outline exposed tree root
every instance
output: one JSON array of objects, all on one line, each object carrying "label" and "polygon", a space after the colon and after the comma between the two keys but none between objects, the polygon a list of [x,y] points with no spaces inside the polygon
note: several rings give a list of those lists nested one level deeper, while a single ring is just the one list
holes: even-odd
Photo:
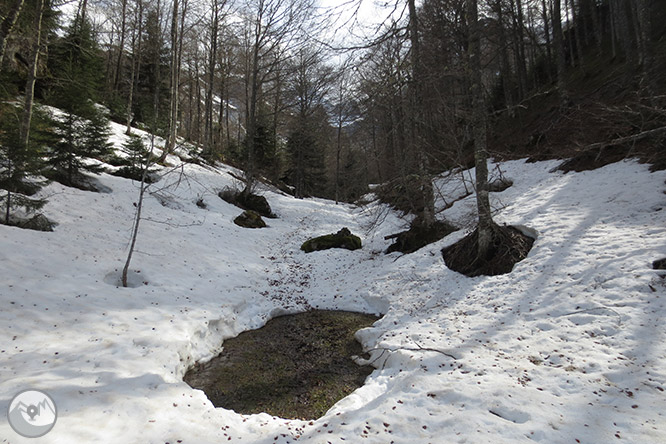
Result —
[{"label": "exposed tree root", "polygon": [[470,277],[482,275],[497,275],[509,273],[515,264],[525,258],[533,245],[534,239],[524,234],[516,228],[509,226],[501,226],[495,225],[493,231],[493,238],[486,257],[478,257],[477,253],[478,233],[478,228],[456,243],[441,250],[446,266],[453,270]]}]

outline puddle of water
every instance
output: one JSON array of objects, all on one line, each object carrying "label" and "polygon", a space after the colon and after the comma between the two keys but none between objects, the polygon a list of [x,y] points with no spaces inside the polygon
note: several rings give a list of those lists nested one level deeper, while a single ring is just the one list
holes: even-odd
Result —
[{"label": "puddle of water", "polygon": [[368,314],[340,311],[315,310],[308,312],[274,318],[262,328],[242,333],[237,337],[225,341],[222,353],[205,364],[196,365],[185,374],[184,379],[190,386],[204,391],[215,406],[230,409],[243,414],[266,413],[284,418],[315,419],[323,416],[330,407],[362,385],[374,368],[370,366],[359,366],[350,357],[363,354],[361,346],[354,338],[354,332],[371,325],[380,318]]}]

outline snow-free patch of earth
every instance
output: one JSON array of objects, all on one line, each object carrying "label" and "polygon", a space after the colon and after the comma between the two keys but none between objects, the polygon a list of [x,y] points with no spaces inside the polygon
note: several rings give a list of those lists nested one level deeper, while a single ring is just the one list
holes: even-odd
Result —
[{"label": "snow-free patch of earth", "polygon": [[[297,200],[270,189],[262,190],[279,218],[269,220],[267,229],[246,230],[231,222],[242,211],[218,198],[217,191],[234,183],[227,167],[211,168],[188,164],[168,174],[147,194],[129,289],[115,286],[127,251],[138,192],[136,182],[104,174],[99,179],[112,193],[92,193],[51,184],[41,192],[50,199],[43,212],[59,224],[51,234],[0,225],[0,443],[285,443],[289,442],[406,443],[666,443],[666,282],[650,264],[666,255],[666,171],[650,173],[647,166],[629,160],[584,173],[549,172],[556,163],[514,161],[501,164],[501,171],[515,183],[508,190],[491,194],[497,222],[527,227],[538,235],[530,254],[506,276],[468,278],[446,269],[439,250],[465,236],[465,228],[410,255],[382,254],[389,244],[383,238],[406,227],[395,214],[377,218],[378,204],[362,209],[318,199]],[[379,322],[357,334],[376,368],[364,385],[314,422],[287,420],[263,414],[243,415],[213,406],[203,393],[181,381],[188,365],[217,355],[224,339],[263,325],[271,317],[312,308],[336,309],[385,314]],[[23,389],[41,389],[51,394],[59,411],[54,430],[37,440],[22,438],[11,429],[4,414],[12,397]],[[298,248],[308,238],[337,231],[344,226],[363,237],[363,249],[304,253]],[[474,196],[460,199],[439,215],[461,225],[474,219]],[[440,209],[466,194],[457,175],[435,181],[442,192]],[[114,142],[123,143],[122,127],[115,126]],[[202,197],[206,210],[195,204]]]}]

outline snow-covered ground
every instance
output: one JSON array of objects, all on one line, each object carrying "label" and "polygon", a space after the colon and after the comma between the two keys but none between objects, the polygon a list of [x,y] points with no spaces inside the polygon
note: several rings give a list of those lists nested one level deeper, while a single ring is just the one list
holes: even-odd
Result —
[{"label": "snow-covered ground", "polygon": [[[231,222],[242,211],[217,197],[218,190],[233,183],[229,168],[212,169],[188,164],[153,186],[146,200],[132,276],[133,289],[115,286],[126,255],[137,195],[137,183],[105,174],[98,178],[112,193],[91,193],[52,184],[42,192],[50,198],[44,213],[59,224],[51,234],[0,225],[0,443],[285,443],[289,442],[404,443],[665,443],[666,439],[666,282],[651,266],[652,261],[666,256],[666,172],[649,173],[647,166],[629,160],[585,173],[549,172],[557,163],[513,161],[499,166],[515,185],[492,196],[498,222],[529,227],[539,234],[529,257],[504,276],[468,278],[446,269],[439,250],[464,236],[463,230],[407,256],[385,255],[385,236],[400,230],[402,222],[395,214],[377,218],[378,206],[361,209],[317,199],[297,200],[267,189],[263,191],[279,218],[268,220],[269,228],[249,231]],[[313,307],[384,313],[375,326],[357,333],[377,368],[364,385],[316,421],[306,422],[261,415],[242,415],[212,405],[201,391],[191,389],[181,378],[190,364],[217,355],[224,339],[263,325],[270,317]],[[14,394],[29,388],[46,390],[56,402],[59,415],[53,431],[38,439],[21,438],[10,427],[4,414]],[[303,253],[298,248],[308,237],[338,231],[344,225],[363,237],[363,250]],[[473,195],[456,202],[440,215],[461,224],[474,219]],[[440,179],[441,207],[466,194],[459,181]],[[116,126],[115,143],[124,140]],[[195,205],[202,198],[207,209]]]}]

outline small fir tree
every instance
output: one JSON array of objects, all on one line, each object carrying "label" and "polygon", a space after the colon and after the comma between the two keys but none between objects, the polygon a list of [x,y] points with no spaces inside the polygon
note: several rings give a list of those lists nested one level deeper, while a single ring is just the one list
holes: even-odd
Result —
[{"label": "small fir tree", "polygon": [[50,177],[68,186],[80,186],[84,171],[98,174],[104,170],[100,165],[85,161],[84,158],[97,158],[110,154],[111,146],[108,141],[110,133],[108,120],[104,114],[98,110],[89,120],[70,112],[55,121],[55,132],[59,138],[58,142],[53,145],[49,151],[47,163],[50,168]]},{"label": "small fir tree", "polygon": [[129,139],[123,144],[122,150],[128,156],[125,160],[125,165],[116,172],[117,175],[139,181],[143,180],[147,183],[153,183],[155,179],[153,174],[154,170],[149,167],[155,160],[146,146],[142,138],[136,135],[130,135]]}]

